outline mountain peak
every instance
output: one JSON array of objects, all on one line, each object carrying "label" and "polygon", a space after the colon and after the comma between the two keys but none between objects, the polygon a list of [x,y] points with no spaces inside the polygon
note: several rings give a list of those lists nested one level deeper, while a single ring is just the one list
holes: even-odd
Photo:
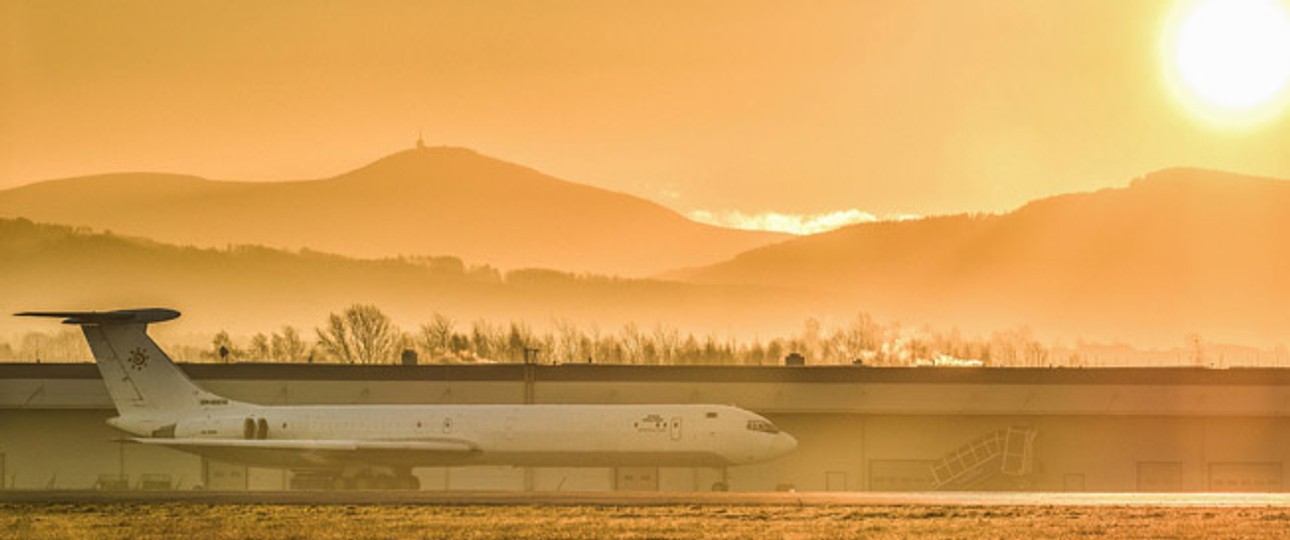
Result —
[{"label": "mountain peak", "polygon": [[382,159],[396,158],[407,159],[452,159],[473,158],[492,159],[472,149],[464,147],[444,145],[434,146],[422,146],[396,152]]},{"label": "mountain peak", "polygon": [[398,170],[417,170],[452,163],[461,164],[471,162],[501,162],[467,148],[447,146],[420,146],[415,148],[398,151],[376,160],[366,165],[341,176],[347,176],[366,171],[376,171],[393,169]]},{"label": "mountain peak", "polygon": [[409,185],[434,185],[463,187],[470,184],[481,185],[490,185],[495,188],[508,189],[525,186],[548,185],[555,183],[575,185],[552,177],[534,169],[485,155],[469,148],[449,146],[419,146],[390,154],[364,166],[332,178],[347,183]]},{"label": "mountain peak", "polygon": [[345,174],[313,181],[236,183],[220,182],[135,181],[136,174],[114,177],[110,183],[73,179],[65,186],[35,184],[22,192],[0,191],[0,216],[21,216],[40,221],[105,228],[167,242],[211,247],[234,243],[320,250],[358,257],[389,257],[404,254],[449,255],[505,268],[546,267],[568,271],[623,275],[648,275],[674,268],[713,262],[779,239],[781,235],[722,229],[690,221],[674,211],[642,198],[571,182],[461,147],[421,145],[394,153]]}]

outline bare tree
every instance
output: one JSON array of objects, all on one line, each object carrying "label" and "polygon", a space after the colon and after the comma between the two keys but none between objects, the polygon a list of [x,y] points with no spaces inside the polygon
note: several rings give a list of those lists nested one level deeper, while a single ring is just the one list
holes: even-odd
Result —
[{"label": "bare tree", "polygon": [[333,313],[329,315],[326,332],[316,328],[318,347],[326,353],[344,362],[349,363],[354,363],[354,353],[351,349],[351,340],[349,336],[349,329],[342,316]]},{"label": "bare tree", "polygon": [[624,356],[628,363],[634,364],[643,360],[644,340],[645,338],[634,323],[629,323],[624,325],[620,332],[620,341]]},{"label": "bare tree", "polygon": [[268,336],[262,333],[258,333],[252,338],[250,352],[253,361],[267,361],[272,360],[272,352]]},{"label": "bare tree", "polygon": [[494,351],[493,342],[493,327],[487,320],[477,320],[472,323],[470,338],[470,346],[476,358],[481,359],[492,360]]},{"label": "bare tree", "polygon": [[91,356],[85,340],[79,331],[64,329],[54,333],[29,332],[23,335],[16,355],[20,357],[38,361],[70,361],[83,360]]},{"label": "bare tree", "polygon": [[320,329],[316,331],[320,347],[325,351],[337,357],[344,362],[368,364],[372,363],[391,362],[397,357],[401,343],[401,333],[392,323],[390,319],[375,306],[364,304],[355,304],[346,309],[343,314],[330,314],[326,330]]},{"label": "bare tree", "polygon": [[846,330],[844,335],[846,354],[851,361],[860,360],[864,361],[878,358],[888,334],[881,324],[877,323],[868,313],[859,313]]},{"label": "bare tree", "polygon": [[553,321],[552,325],[555,333],[553,345],[552,357],[558,361],[571,362],[578,362],[588,360],[582,356],[582,352],[580,346],[583,336],[574,323],[566,319],[558,319]]},{"label": "bare tree", "polygon": [[284,326],[281,334],[275,333],[271,336],[271,356],[275,361],[284,362],[297,362],[303,360],[308,348],[299,335],[293,326]]},{"label": "bare tree", "polygon": [[214,336],[212,342],[212,357],[216,360],[224,362],[234,360],[241,356],[241,352],[236,349],[228,332],[222,330]]},{"label": "bare tree", "polygon": [[666,327],[661,323],[655,326],[652,334],[652,338],[656,344],[659,363],[666,364],[671,364],[675,363],[681,343],[680,332],[676,328]]},{"label": "bare tree", "polygon": [[1035,340],[1030,340],[1025,342],[1024,346],[1024,350],[1026,365],[1034,367],[1042,367],[1048,364],[1049,358],[1049,351],[1043,344]]},{"label": "bare tree", "polygon": [[505,349],[508,359],[513,362],[522,362],[525,360],[526,350],[536,344],[532,332],[526,324],[511,321],[505,337]]},{"label": "bare tree", "polygon": [[420,326],[416,342],[417,346],[425,352],[430,359],[444,356],[452,352],[452,341],[455,322],[447,316],[436,312],[433,316],[432,321]]}]

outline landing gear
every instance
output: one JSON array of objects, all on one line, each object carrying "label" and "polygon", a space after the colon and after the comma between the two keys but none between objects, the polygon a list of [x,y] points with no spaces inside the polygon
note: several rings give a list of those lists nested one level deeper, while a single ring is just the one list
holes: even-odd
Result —
[{"label": "landing gear", "polygon": [[711,490],[714,492],[724,492],[729,491],[728,478],[728,469],[724,467],[719,468],[720,474],[720,479],[712,484]]},{"label": "landing gear", "polygon": [[289,487],[293,490],[322,490],[333,489],[338,477],[332,474],[314,471],[295,471],[290,480]]}]

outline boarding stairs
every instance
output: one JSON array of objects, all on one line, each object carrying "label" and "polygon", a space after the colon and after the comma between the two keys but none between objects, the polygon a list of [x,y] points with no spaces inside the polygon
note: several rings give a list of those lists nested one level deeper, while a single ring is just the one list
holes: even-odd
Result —
[{"label": "boarding stairs", "polygon": [[988,433],[954,450],[932,464],[933,490],[958,490],[969,489],[999,475],[1022,477],[1031,473],[1034,466],[1034,441],[1038,431],[1033,428],[1013,426]]}]

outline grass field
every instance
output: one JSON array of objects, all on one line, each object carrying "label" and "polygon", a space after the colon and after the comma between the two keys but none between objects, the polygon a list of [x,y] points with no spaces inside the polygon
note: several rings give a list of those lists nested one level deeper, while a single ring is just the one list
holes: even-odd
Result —
[{"label": "grass field", "polygon": [[180,538],[199,539],[362,539],[443,538],[447,539],[630,538],[634,539],[745,538],[1072,538],[1280,538],[1290,534],[1290,508],[1188,508],[1035,506],[1021,507],[876,506],[872,507],[788,506],[469,506],[285,505],[165,503],[153,504],[34,504],[0,503],[0,539],[140,539]]}]

